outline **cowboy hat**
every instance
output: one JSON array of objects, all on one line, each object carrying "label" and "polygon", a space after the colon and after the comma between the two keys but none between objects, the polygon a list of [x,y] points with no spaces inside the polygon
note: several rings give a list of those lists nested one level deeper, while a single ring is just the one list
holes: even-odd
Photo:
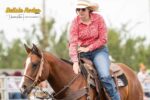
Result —
[{"label": "cowboy hat", "polygon": [[91,1],[93,0],[77,0],[76,8],[89,8],[90,10],[97,11],[99,7],[97,3],[93,2]]}]

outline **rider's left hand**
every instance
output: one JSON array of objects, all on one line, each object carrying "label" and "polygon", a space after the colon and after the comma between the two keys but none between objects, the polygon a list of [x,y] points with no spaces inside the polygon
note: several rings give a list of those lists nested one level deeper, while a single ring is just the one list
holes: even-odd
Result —
[{"label": "rider's left hand", "polygon": [[78,50],[79,53],[84,52],[88,52],[89,50],[89,48],[85,47],[79,47]]}]

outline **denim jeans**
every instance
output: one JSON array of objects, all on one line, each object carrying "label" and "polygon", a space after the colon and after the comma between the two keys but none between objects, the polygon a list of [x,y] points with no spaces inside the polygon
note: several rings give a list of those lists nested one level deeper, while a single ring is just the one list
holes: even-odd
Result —
[{"label": "denim jeans", "polygon": [[12,100],[18,100],[22,99],[21,94],[20,92],[13,92],[9,93],[9,99]]},{"label": "denim jeans", "polygon": [[88,59],[92,61],[96,68],[99,78],[102,83],[103,87],[107,90],[106,91],[111,98],[111,100],[120,100],[120,97],[118,91],[116,90],[116,86],[111,76],[109,71],[110,65],[109,54],[107,46],[103,46],[103,47],[90,52],[82,53],[80,53],[80,57],[83,58],[83,57]]}]

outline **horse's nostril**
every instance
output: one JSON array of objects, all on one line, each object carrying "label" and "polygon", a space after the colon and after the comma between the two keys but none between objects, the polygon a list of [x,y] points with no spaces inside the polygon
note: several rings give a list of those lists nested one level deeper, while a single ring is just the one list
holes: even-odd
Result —
[{"label": "horse's nostril", "polygon": [[23,85],[23,87],[25,90],[27,86],[25,85]]},{"label": "horse's nostril", "polygon": [[26,85],[22,85],[22,87],[20,89],[21,92],[24,93],[27,87]]}]

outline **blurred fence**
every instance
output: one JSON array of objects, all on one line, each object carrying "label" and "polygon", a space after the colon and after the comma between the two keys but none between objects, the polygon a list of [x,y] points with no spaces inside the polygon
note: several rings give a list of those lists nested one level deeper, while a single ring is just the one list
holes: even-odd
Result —
[{"label": "blurred fence", "polygon": [[[1,98],[0,99],[3,100],[9,100],[9,93],[12,92],[20,92],[19,89],[19,85],[21,78],[21,77],[10,76],[4,77],[6,76],[0,76],[0,90]],[[12,86],[10,84],[11,82]],[[13,85],[14,83],[14,87]]]},{"label": "blurred fence", "polygon": [[[16,92],[20,93],[19,86],[21,79],[21,77],[16,76],[18,77],[14,76],[0,76],[0,100],[9,100],[9,93]],[[50,86],[48,86],[47,90],[50,94],[52,91],[52,90]],[[35,100],[36,96],[35,98],[32,94],[32,100]],[[27,100],[25,99],[20,99],[23,100]],[[15,98],[14,100],[16,100]]]},{"label": "blurred fence", "polygon": [[[21,77],[16,76],[18,77],[14,76],[6,76],[8,77],[4,76],[0,76],[0,100],[9,100],[9,93],[12,92],[20,92],[19,88],[20,80],[21,82]],[[50,93],[53,91],[50,86],[47,88],[47,91]],[[149,88],[144,88],[144,92],[150,92],[150,87]],[[11,82],[11,84],[16,83],[16,87],[14,84],[13,88],[10,84]],[[32,96],[32,100],[34,99],[35,100],[35,98],[36,97]],[[26,99],[22,99],[20,100],[24,100]],[[149,82],[149,87],[150,85],[150,84]]]}]

